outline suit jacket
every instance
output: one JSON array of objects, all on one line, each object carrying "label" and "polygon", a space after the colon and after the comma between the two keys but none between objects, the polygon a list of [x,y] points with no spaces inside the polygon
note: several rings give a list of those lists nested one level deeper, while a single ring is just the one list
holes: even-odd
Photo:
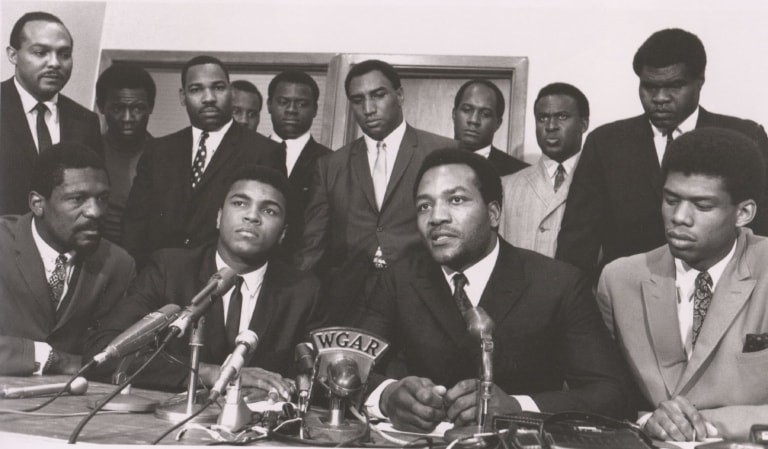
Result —
[{"label": "suit jacket", "polygon": [[504,239],[515,246],[535,251],[550,257],[554,257],[562,218],[566,208],[566,200],[573,176],[567,176],[560,188],[555,193],[544,163],[544,159],[540,158],[536,165],[524,169],[516,173],[502,178],[503,204],[499,233]]},{"label": "suit jacket", "polygon": [[[645,252],[665,244],[661,206],[663,182],[650,123],[644,115],[603,125],[595,130],[587,137],[571,187],[558,241],[557,258],[594,272],[598,270],[598,253],[602,248],[603,265],[619,257]],[[768,139],[762,127],[751,121],[711,113],[700,107],[697,127],[723,127],[741,132],[756,141],[768,162]],[[751,226],[759,235],[768,233],[768,222],[765,207],[758,207],[758,216]]]},{"label": "suit jacket", "polygon": [[289,202],[288,222],[288,229],[282,245],[285,254],[292,254],[300,249],[304,226],[304,212],[309,202],[313,177],[316,171],[317,161],[320,157],[333,153],[331,149],[317,142],[311,137],[300,154],[289,177],[289,181],[293,189],[293,195]]},{"label": "suit jacket", "polygon": [[[325,321],[324,309],[319,297],[320,283],[313,275],[301,272],[278,260],[270,260],[249,328],[258,334],[259,343],[249,364],[288,376],[293,372],[293,349],[312,330],[323,325]],[[89,340],[86,353],[90,356],[99,352],[119,333],[149,313],[171,303],[184,307],[206,285],[212,274],[217,272],[215,259],[216,244],[190,249],[164,249],[153,254],[150,262],[131,285],[124,302],[105,319],[102,326]],[[201,362],[221,364],[233,349],[226,339],[223,304],[219,297],[205,315],[205,342],[200,355]],[[150,364],[136,383],[150,388],[184,389],[189,369],[162,357]],[[189,361],[189,339],[186,335],[174,341],[166,350],[183,360]],[[114,364],[105,363],[105,368],[95,370],[93,376],[102,380],[111,375]]]},{"label": "suit jacket", "polygon": [[228,188],[228,179],[234,170],[246,164],[259,164],[269,166],[285,173],[285,168],[276,143],[233,122],[207,166],[199,183],[193,191],[191,186],[192,168],[192,131],[189,127],[170,135],[150,141],[140,159],[123,218],[123,245],[136,259],[141,267],[152,250],[170,247],[194,247],[217,239],[216,218]]},{"label": "suit jacket", "polygon": [[[494,322],[494,381],[508,394],[531,396],[542,411],[583,410],[614,416],[622,416],[628,413],[628,374],[625,370],[618,351],[601,319],[587,278],[578,269],[533,252],[513,247],[500,239],[500,253],[479,303]],[[449,388],[463,379],[476,378],[480,361],[480,346],[469,334],[441,268],[426,251],[422,250],[400,262],[382,275],[376,290],[359,315],[358,327],[376,333],[390,342],[391,346],[382,369],[390,374],[397,372],[397,377],[409,375],[424,377]],[[404,367],[393,369],[389,366],[404,360]],[[568,383],[568,392],[563,389],[564,381]]]},{"label": "suit jacket", "polygon": [[[28,198],[32,169],[38,157],[38,151],[31,134],[37,130],[30,130],[19,94],[12,78],[0,83],[0,215],[13,214],[24,214],[29,211]],[[70,141],[83,144],[102,154],[102,147],[100,127],[98,116],[60,93],[57,105],[59,112],[60,141]]]},{"label": "suit jacket", "polygon": [[7,216],[0,218],[0,375],[28,375],[34,372],[34,341],[45,342],[57,350],[75,354],[82,354],[86,335],[122,298],[134,274],[134,261],[123,249],[102,239],[96,250],[78,263],[78,276],[70,282],[66,299],[61,304],[57,314],[51,303],[50,292],[41,258],[33,239],[31,228],[32,213],[21,216]]},{"label": "suit jacket", "polygon": [[747,353],[742,352],[747,333],[762,334],[768,332],[768,278],[764,275],[768,257],[768,239],[756,236],[748,229],[742,229],[739,235],[734,256],[725,269],[715,289],[711,303],[689,361],[680,338],[676,301],[677,296],[674,259],[666,245],[649,252],[617,260],[606,266],[599,283],[598,300],[604,319],[623,352],[646,403],[644,410],[652,410],[659,402],[681,395],[686,396],[726,438],[746,438],[751,424],[768,422],[768,349]]},{"label": "suit jacket", "polygon": [[501,177],[512,174],[521,170],[529,166],[529,164],[516,158],[497,148],[492,146],[488,159]]},{"label": "suit jacket", "polygon": [[387,187],[381,210],[377,208],[365,141],[361,137],[324,158],[319,159],[305,215],[302,247],[297,256],[297,265],[304,270],[317,268],[328,288],[328,297],[332,298],[331,313],[333,319],[349,311],[350,301],[357,301],[365,282],[371,275],[372,260],[377,247],[381,247],[384,259],[389,263],[395,262],[421,243],[416,224],[416,209],[413,197],[413,188],[418,170],[426,155],[435,149],[457,147],[457,142],[407,125]]}]

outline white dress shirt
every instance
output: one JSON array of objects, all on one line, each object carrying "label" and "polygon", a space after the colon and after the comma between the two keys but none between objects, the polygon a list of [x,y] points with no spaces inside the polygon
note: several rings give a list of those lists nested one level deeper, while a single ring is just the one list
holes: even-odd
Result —
[{"label": "white dress shirt", "polygon": [[288,176],[290,176],[294,167],[304,148],[308,142],[311,136],[310,130],[296,139],[283,139],[274,132],[270,135],[270,139],[278,143],[286,142],[286,167]]},{"label": "white dress shirt", "polygon": [[[41,237],[36,228],[36,219],[32,219],[31,230],[33,239],[44,266],[45,278],[46,284],[54,272],[59,252],[54,249]],[[41,374],[50,354],[52,347],[47,343],[34,341],[34,358],[38,368],[33,374]],[[65,254],[67,258],[65,282],[61,298],[65,297],[69,288],[69,283],[74,270],[74,261],[75,251],[70,251]]]},{"label": "white dress shirt", "polygon": [[[35,144],[39,151],[39,145],[37,131],[37,116],[38,112],[35,108],[39,102],[30,93],[25,90],[14,76],[14,83],[20,97],[25,116]],[[49,111],[45,114],[45,120],[51,139],[52,144],[60,143],[59,113],[57,104],[58,100],[58,92],[50,99],[43,102],[47,107]]]},{"label": "white dress shirt", "polygon": [[[212,158],[222,141],[225,135],[230,128],[234,120],[230,119],[227,123],[217,130],[212,131],[208,131],[208,137],[205,142],[206,152],[206,159],[203,168],[203,172],[208,166]],[[203,130],[192,126],[192,141],[191,166],[194,162],[198,149]]]},{"label": "white dress shirt", "polygon": [[[692,114],[679,124],[677,128],[672,131],[673,140],[677,138],[682,134],[691,131],[695,129],[698,120],[699,112],[699,107],[697,107]],[[653,135],[654,143],[659,163],[662,161],[667,145],[667,138],[663,131],[657,128],[651,124]]]},{"label": "white dress shirt", "polygon": [[479,155],[487,159],[489,159],[492,148],[492,145],[489,145],[485,147],[474,151],[474,153]]},{"label": "white dress shirt", "polygon": [[[268,263],[266,263],[259,268],[251,272],[240,275],[243,279],[243,283],[241,288],[242,298],[242,305],[238,332],[248,329],[257,303],[258,297],[262,287],[264,278]],[[230,298],[234,291],[234,286],[222,296],[222,303],[224,310],[224,320],[226,324],[229,307]],[[228,266],[217,251],[216,256],[216,265],[218,271]]]},{"label": "white dress shirt", "polygon": [[[406,124],[403,120],[401,124],[382,140],[386,145],[386,174],[387,184],[391,176],[396,159],[406,128]],[[374,165],[376,160],[377,152],[377,143],[378,141],[364,134],[364,139],[366,146],[370,173],[373,174]]]}]

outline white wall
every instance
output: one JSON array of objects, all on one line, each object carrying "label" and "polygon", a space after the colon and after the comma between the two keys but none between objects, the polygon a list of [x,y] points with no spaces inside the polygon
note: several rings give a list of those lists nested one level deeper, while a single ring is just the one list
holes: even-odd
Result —
[{"label": "white wall", "polygon": [[[530,112],[537,90],[551,81],[567,81],[581,88],[592,102],[592,127],[620,118],[638,114],[641,110],[637,96],[637,81],[630,62],[638,46],[653,32],[666,27],[681,27],[698,34],[708,51],[707,81],[702,94],[701,104],[714,111],[747,117],[768,125],[768,2],[761,0],[646,0],[640,1],[598,0],[421,0],[332,0],[178,1],[106,1],[101,48],[163,50],[386,53],[529,56],[530,62],[525,151],[528,161],[538,157]],[[78,52],[76,66],[87,67],[95,78],[98,60],[87,61]]]}]

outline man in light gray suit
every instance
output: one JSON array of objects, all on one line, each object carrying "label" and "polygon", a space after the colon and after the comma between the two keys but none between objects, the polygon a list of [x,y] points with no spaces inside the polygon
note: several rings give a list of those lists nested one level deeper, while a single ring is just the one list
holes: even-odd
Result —
[{"label": "man in light gray suit", "polygon": [[543,153],[537,163],[518,172],[502,178],[504,197],[503,212],[499,232],[505,240],[518,247],[529,249],[551,257],[555,255],[557,240],[573,173],[577,165],[582,143],[582,136],[589,124],[589,104],[587,98],[578,88],[566,83],[552,83],[541,89],[534,104],[537,141]]}]

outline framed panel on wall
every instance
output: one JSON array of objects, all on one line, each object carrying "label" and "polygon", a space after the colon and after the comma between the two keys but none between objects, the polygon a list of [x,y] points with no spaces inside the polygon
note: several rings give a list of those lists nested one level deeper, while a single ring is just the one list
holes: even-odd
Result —
[{"label": "framed panel on wall", "polygon": [[336,149],[360,136],[361,132],[354,119],[344,88],[344,81],[352,65],[370,59],[379,59],[392,64],[400,75],[404,92],[404,118],[410,125],[449,137],[453,137],[452,111],[456,92],[465,81],[475,78],[485,78],[495,83],[503,92],[507,106],[502,126],[494,136],[494,145],[507,151],[511,155],[522,158],[525,129],[525,115],[528,67],[528,57],[423,55],[341,54],[334,57],[329,68],[323,124],[327,145]]},{"label": "framed panel on wall", "polygon": [[318,111],[311,129],[313,135],[319,142],[329,145],[331,136],[323,131],[327,78],[329,66],[335,54],[327,53],[277,53],[231,52],[158,51],[124,50],[108,50],[102,50],[99,74],[112,64],[129,63],[144,67],[151,75],[157,86],[157,93],[154,110],[149,122],[148,129],[151,134],[158,137],[172,133],[190,125],[186,112],[180,101],[179,92],[181,85],[181,69],[188,60],[203,53],[220,59],[226,66],[230,73],[230,80],[244,79],[256,85],[264,98],[258,130],[261,134],[268,135],[272,133],[271,121],[266,106],[268,84],[277,73],[286,69],[296,69],[305,71],[317,82],[320,92]]}]

